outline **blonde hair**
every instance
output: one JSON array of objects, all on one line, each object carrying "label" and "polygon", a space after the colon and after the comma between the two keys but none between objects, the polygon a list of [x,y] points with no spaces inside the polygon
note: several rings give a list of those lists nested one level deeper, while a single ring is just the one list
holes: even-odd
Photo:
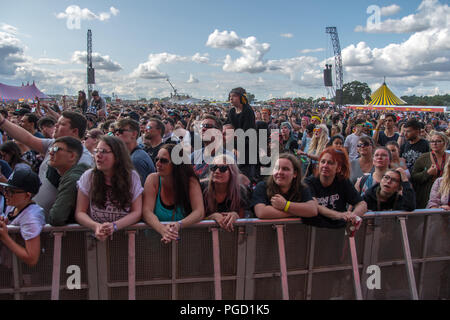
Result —
[{"label": "blonde hair", "polygon": [[429,139],[430,141],[432,140],[431,138],[436,135],[437,136],[438,136],[443,140],[445,145],[444,150],[447,149],[449,143],[449,139],[446,135],[445,133],[438,131],[432,130],[429,135]]},{"label": "blonde hair", "polygon": [[318,137],[314,134],[311,140],[311,144],[310,144],[308,153],[315,155],[320,155],[324,149],[325,149],[329,139],[329,131],[326,125],[325,124],[321,124],[317,126],[316,125],[316,129],[321,129],[320,135]]},{"label": "blonde hair", "polygon": [[447,159],[446,164],[442,178],[439,191],[440,191],[441,194],[449,194],[450,192],[450,159]]}]

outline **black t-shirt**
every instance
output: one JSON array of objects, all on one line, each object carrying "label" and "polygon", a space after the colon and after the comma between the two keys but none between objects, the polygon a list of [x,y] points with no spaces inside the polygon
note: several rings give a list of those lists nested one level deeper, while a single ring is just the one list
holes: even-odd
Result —
[{"label": "black t-shirt", "polygon": [[[240,194],[241,198],[240,203],[240,207],[244,209],[244,211],[249,209],[249,192],[247,188],[241,184],[240,188],[241,190]],[[227,198],[222,202],[217,204],[217,211],[215,211],[221,213],[224,212],[230,212],[231,210],[231,200]],[[202,192],[204,196],[204,200],[206,199],[205,194],[205,192],[208,187],[209,181],[207,180],[202,180],[200,184]],[[206,215],[210,215],[214,212],[206,212]],[[206,200],[205,203],[205,210],[207,210],[206,205]]]},{"label": "black t-shirt", "polygon": [[387,137],[383,130],[379,133],[378,142],[381,146],[386,146],[386,144],[390,141],[397,141],[399,137],[399,134],[397,133],[393,133],[395,134],[391,137]]},{"label": "black t-shirt", "polygon": [[414,166],[415,161],[419,158],[421,154],[426,153],[430,151],[429,143],[425,139],[421,139],[416,143],[411,145],[408,141],[404,143],[401,147],[400,151],[401,157],[403,157],[410,172],[412,172],[412,170]]},{"label": "black t-shirt", "polygon": [[144,151],[146,151],[148,153],[154,164],[156,164],[156,162],[155,160],[160,149],[164,144],[165,143],[162,143],[154,147],[148,146],[149,145],[144,145]]},{"label": "black t-shirt", "polygon": [[[253,191],[251,203],[251,208],[254,208],[255,205],[258,204],[262,203],[266,205],[271,205],[270,199],[268,198],[267,193],[267,186],[265,181],[262,181],[258,183]],[[305,186],[302,191],[300,199],[302,200],[298,201],[295,202],[306,202],[313,199],[312,198],[312,197],[310,189],[306,186]],[[282,195],[282,196],[286,198],[286,195]]]},{"label": "black t-shirt", "polygon": [[[341,212],[346,212],[348,204],[355,205],[363,200],[362,198],[348,179],[342,180],[335,179],[331,185],[327,187],[323,187],[318,177],[310,176],[305,178],[305,182],[311,189],[312,196],[316,198],[319,204],[336,211]],[[346,222],[343,220],[334,220],[319,213],[316,217],[306,218],[302,218],[303,222],[306,224],[318,227],[335,228],[342,228],[346,226]]]}]

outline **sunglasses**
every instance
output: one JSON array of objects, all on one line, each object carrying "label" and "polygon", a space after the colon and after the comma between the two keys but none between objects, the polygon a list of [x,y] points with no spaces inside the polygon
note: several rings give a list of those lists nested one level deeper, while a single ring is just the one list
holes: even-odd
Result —
[{"label": "sunglasses", "polygon": [[105,154],[112,153],[112,151],[109,151],[105,149],[101,149],[97,148],[93,150],[95,151],[94,152],[95,154],[99,154],[99,153],[103,155]]},{"label": "sunglasses", "polygon": [[215,172],[218,168],[221,173],[227,172],[226,171],[228,170],[228,166],[226,165],[212,165],[208,167],[211,172]]},{"label": "sunglasses", "polygon": [[68,152],[72,152],[70,150],[64,149],[58,146],[54,146],[49,148],[49,152],[53,153],[57,153],[60,150]]},{"label": "sunglasses", "polygon": [[159,157],[155,158],[155,163],[159,161],[161,164],[168,164],[169,162],[170,161],[166,158],[157,158]]},{"label": "sunglasses", "polygon": [[371,144],[367,143],[359,143],[361,144],[357,144],[358,149],[359,148],[367,147]]},{"label": "sunglasses", "polygon": [[115,134],[119,133],[120,134],[124,134],[122,133],[130,131],[132,130],[122,129],[115,129],[114,132]]},{"label": "sunglasses", "polygon": [[201,128],[211,129],[212,128],[216,128],[214,125],[210,124],[201,124]]}]

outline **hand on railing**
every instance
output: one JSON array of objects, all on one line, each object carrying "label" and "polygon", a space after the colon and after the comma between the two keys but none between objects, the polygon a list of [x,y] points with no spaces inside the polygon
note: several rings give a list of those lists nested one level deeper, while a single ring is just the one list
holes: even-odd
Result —
[{"label": "hand on railing", "polygon": [[225,230],[230,232],[234,231],[234,224],[237,219],[239,219],[239,217],[238,213],[234,212],[225,212],[223,213],[216,213],[211,215],[211,218],[215,220],[219,226]]},{"label": "hand on railing", "polygon": [[114,231],[112,223],[107,223],[99,224],[99,222],[96,226],[95,232],[95,236],[98,240],[103,241],[105,241],[108,237],[112,235],[113,231]]},{"label": "hand on railing", "polygon": [[164,232],[163,232],[161,241],[166,244],[171,242],[173,240],[179,240],[179,232],[178,232],[180,227],[179,223],[175,222],[177,223],[168,224],[164,226]]}]

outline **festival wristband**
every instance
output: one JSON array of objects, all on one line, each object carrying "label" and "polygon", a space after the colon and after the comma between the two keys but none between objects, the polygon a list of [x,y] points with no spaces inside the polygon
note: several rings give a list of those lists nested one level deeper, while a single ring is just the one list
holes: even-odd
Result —
[{"label": "festival wristband", "polygon": [[290,201],[287,201],[286,206],[285,206],[283,211],[287,213],[291,203]]},{"label": "festival wristband", "polygon": [[118,228],[115,222],[114,221],[113,226],[114,232],[117,232],[118,230]]}]

